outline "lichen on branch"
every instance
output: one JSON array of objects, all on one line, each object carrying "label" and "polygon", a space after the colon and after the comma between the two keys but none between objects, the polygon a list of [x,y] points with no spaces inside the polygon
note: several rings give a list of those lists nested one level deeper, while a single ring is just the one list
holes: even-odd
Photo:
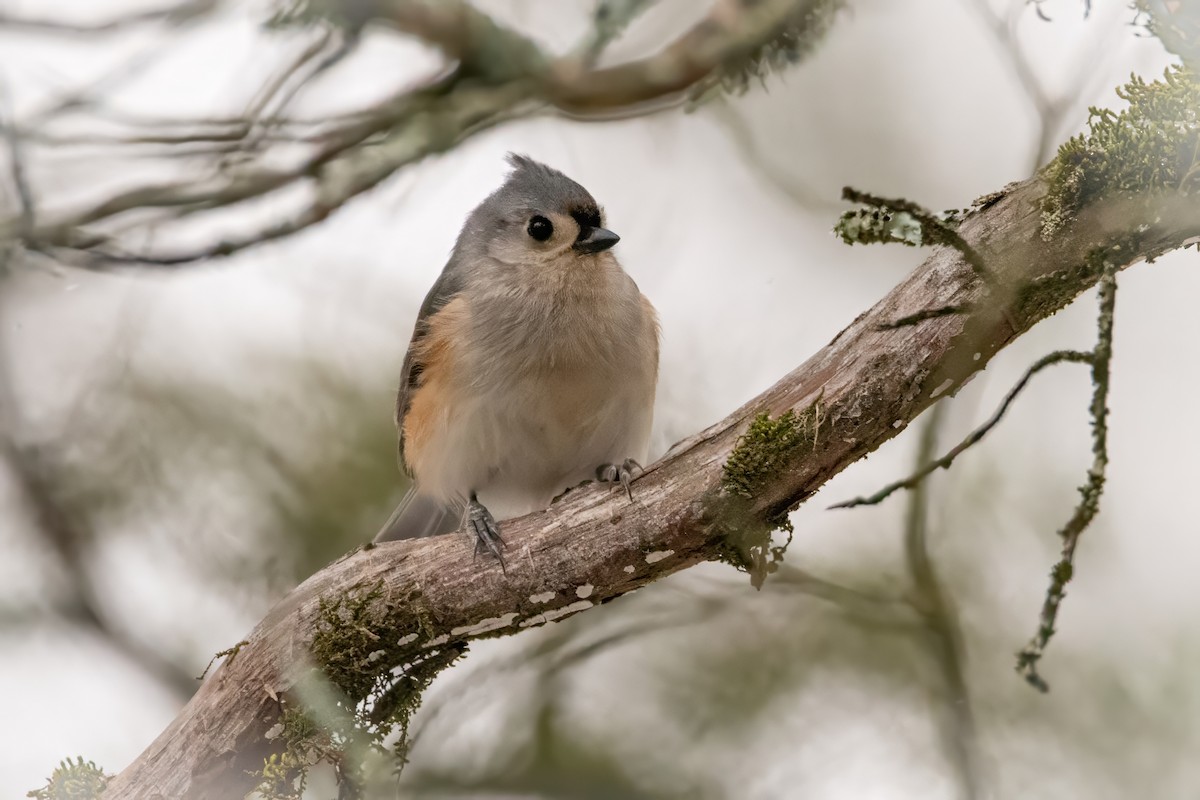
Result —
[{"label": "lichen on branch", "polygon": [[915,247],[921,246],[924,242],[921,223],[907,211],[895,211],[885,207],[873,205],[844,212],[833,230],[847,244],[885,244],[892,243]]},{"label": "lichen on branch", "polygon": [[979,252],[960,235],[957,229],[961,219],[958,210],[949,211],[940,217],[908,199],[881,197],[849,187],[843,187],[842,200],[860,204],[865,207],[843,213],[833,230],[848,244],[900,243],[909,246],[949,246],[960,252],[967,263],[990,286],[995,284],[995,278]]}]

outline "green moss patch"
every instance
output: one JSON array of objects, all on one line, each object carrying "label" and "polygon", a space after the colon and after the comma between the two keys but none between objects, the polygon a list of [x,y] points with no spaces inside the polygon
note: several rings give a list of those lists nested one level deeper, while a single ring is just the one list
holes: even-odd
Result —
[{"label": "green moss patch", "polygon": [[35,800],[97,800],[105,789],[111,777],[103,772],[94,762],[79,757],[73,760],[69,758],[61,762],[58,768],[54,770],[46,786],[40,789],[29,792],[26,796]]},{"label": "green moss patch", "polygon": [[774,418],[765,412],[758,414],[739,440],[724,467],[722,478],[723,495],[716,513],[716,522],[723,535],[723,544],[719,551],[720,560],[748,573],[756,589],[782,560],[787,545],[774,546],[771,535],[776,530],[786,530],[790,542],[792,530],[786,509],[763,520],[751,511],[751,502],[768,482],[811,452],[817,443],[824,414],[822,401],[819,397],[811,406],[799,412],[791,409]]},{"label": "green moss patch", "polygon": [[340,782],[361,786],[374,780],[379,772],[391,777],[407,763],[409,724],[431,680],[465,653],[465,643],[435,644],[429,640],[430,620],[422,611],[421,597],[410,593],[397,602],[389,602],[381,584],[319,601],[317,627],[310,647],[313,669],[287,698],[277,734],[284,744],[281,750],[265,759],[259,775],[258,794],[271,800],[292,800],[303,795],[309,767],[321,762],[333,764]]},{"label": "green moss patch", "polygon": [[1184,66],[1168,67],[1161,81],[1147,83],[1136,75],[1116,93],[1129,104],[1124,111],[1090,108],[1087,133],[1069,139],[1043,173],[1049,190],[1041,202],[1043,238],[1048,240],[1073,220],[1081,209],[1099,199],[1126,199],[1137,203],[1165,190],[1187,195],[1200,190],[1200,85],[1194,72]]},{"label": "green moss patch", "polygon": [[822,400],[818,398],[813,404],[799,413],[792,408],[775,418],[764,412],[757,415],[740,439],[726,463],[723,471],[722,484],[726,491],[733,495],[748,499],[754,498],[763,485],[778,473],[812,451],[816,443],[823,414]]}]

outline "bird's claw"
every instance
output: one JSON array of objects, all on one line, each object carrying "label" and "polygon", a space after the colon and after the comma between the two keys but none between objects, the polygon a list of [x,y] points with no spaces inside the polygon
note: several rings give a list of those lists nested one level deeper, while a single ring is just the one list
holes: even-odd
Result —
[{"label": "bird's claw", "polygon": [[475,538],[474,553],[476,557],[482,551],[486,551],[499,560],[503,569],[504,563],[502,551],[505,545],[498,526],[492,515],[485,506],[484,507],[473,494],[467,508],[468,526]]},{"label": "bird's claw", "polygon": [[619,482],[625,490],[629,500],[633,502],[630,482],[643,473],[643,467],[634,459],[625,459],[623,463],[619,465],[608,463],[600,465],[596,471],[597,479],[602,482],[614,483]]}]

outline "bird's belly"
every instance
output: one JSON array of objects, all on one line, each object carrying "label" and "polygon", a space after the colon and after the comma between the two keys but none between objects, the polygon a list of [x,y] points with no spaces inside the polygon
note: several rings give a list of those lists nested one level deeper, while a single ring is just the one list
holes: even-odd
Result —
[{"label": "bird's belly", "polygon": [[510,517],[545,507],[556,494],[591,477],[601,463],[619,463],[628,457],[645,461],[652,414],[653,380],[604,375],[597,372],[561,372],[494,387],[450,411],[441,441],[432,443],[438,456],[421,477],[423,489],[447,500],[463,502],[473,491],[497,518]]}]

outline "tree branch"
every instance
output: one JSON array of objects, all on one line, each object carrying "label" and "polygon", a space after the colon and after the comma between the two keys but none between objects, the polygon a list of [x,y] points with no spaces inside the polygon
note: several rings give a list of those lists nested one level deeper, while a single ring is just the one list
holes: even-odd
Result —
[{"label": "tree branch", "polygon": [[[800,367],[721,422],[681,443],[636,482],[633,504],[622,493],[594,484],[570,492],[548,509],[504,524],[509,550],[507,571],[473,558],[471,549],[457,534],[357,550],[317,573],[280,602],[247,638],[236,657],[222,664],[175,720],[135,762],[111,782],[105,796],[122,800],[159,797],[224,798],[250,790],[266,756],[285,748],[277,733],[290,693],[298,684],[297,664],[313,656],[315,639],[327,647],[341,619],[336,610],[357,601],[355,637],[368,633],[375,649],[357,668],[338,662],[341,685],[368,685],[395,669],[406,669],[431,653],[455,655],[471,638],[509,634],[590,608],[701,561],[721,559],[747,563],[739,541],[765,533],[833,476],[893,437],[938,397],[955,392],[1003,347],[1098,281],[1095,248],[1108,245],[1115,266],[1123,267],[1180,246],[1200,233],[1200,199],[1165,195],[1150,203],[1095,204],[1081,209],[1052,238],[1044,235],[1038,201],[1048,188],[1037,178],[1009,187],[965,215],[957,229],[964,240],[989,243],[989,267],[1003,290],[991,293],[958,249],[938,246],[917,270]],[[923,308],[968,307],[969,313],[941,316],[895,330],[880,330],[880,326]]]}]

